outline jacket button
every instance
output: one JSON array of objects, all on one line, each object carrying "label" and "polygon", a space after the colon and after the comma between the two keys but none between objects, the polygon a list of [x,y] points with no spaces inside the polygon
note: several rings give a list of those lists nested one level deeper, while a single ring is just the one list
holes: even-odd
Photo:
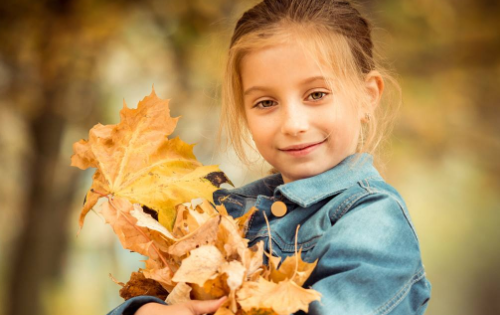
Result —
[{"label": "jacket button", "polygon": [[281,201],[277,201],[273,203],[271,207],[271,211],[275,217],[281,217],[285,215],[287,211],[287,208],[285,203]]}]

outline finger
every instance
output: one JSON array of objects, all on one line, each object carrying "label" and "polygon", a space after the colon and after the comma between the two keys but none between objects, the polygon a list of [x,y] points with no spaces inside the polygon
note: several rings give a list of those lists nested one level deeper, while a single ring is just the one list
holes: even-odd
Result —
[{"label": "finger", "polygon": [[193,313],[197,315],[200,315],[208,313],[213,313],[218,310],[219,307],[226,301],[227,297],[225,296],[217,300],[197,301],[193,301],[189,304],[192,308]]}]

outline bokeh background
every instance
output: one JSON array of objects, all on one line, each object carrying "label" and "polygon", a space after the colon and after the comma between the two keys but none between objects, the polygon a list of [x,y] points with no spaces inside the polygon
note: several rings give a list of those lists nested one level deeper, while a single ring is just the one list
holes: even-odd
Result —
[{"label": "bokeh background", "polygon": [[[84,228],[77,238],[77,217],[93,171],[81,171],[69,166],[73,142],[87,137],[89,129],[98,122],[105,124],[117,123],[123,99],[132,107],[150,92],[153,84],[158,96],[171,99],[172,116],[183,116],[175,133],[188,143],[196,143],[195,154],[205,164],[219,164],[237,186],[262,176],[261,170],[242,167],[231,152],[221,153],[215,147],[222,68],[231,32],[238,17],[257,1],[213,0],[147,0],[143,1],[57,0],[3,0],[0,7],[0,315],[72,315],[104,314],[120,303],[119,287],[108,278],[110,273],[119,280],[126,281],[131,273],[142,266],[141,257],[122,249],[112,231],[96,213],[89,213]],[[393,68],[403,89],[403,101],[390,144],[384,151],[387,165],[386,178],[405,197],[420,238],[424,263],[433,286],[428,315],[500,315],[500,37],[499,0],[387,0],[357,2],[376,27],[374,33],[379,51]]]}]

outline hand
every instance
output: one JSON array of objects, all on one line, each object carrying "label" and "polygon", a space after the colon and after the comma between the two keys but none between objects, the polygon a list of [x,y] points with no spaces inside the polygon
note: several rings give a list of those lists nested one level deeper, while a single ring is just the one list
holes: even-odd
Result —
[{"label": "hand", "polygon": [[223,297],[217,300],[197,301],[192,301],[180,304],[172,305],[164,305],[156,303],[149,303],[144,305],[138,309],[135,313],[135,315],[200,315],[205,314],[212,313],[216,312],[219,307],[226,301],[227,297]]}]

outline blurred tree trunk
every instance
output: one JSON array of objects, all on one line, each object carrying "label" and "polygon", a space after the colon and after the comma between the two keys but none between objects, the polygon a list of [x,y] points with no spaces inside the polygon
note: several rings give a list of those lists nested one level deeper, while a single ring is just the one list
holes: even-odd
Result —
[{"label": "blurred tree trunk", "polygon": [[[3,43],[8,43],[0,50],[1,56],[11,67],[10,94],[6,96],[8,103],[17,105],[17,109],[25,118],[31,139],[27,139],[32,145],[30,158],[22,161],[30,177],[25,188],[26,209],[19,209],[24,224],[13,245],[12,264],[9,268],[5,314],[14,315],[24,315],[45,314],[45,306],[42,302],[43,294],[53,281],[60,276],[69,238],[71,206],[76,189],[78,170],[69,167],[69,160],[61,160],[62,140],[68,126],[76,123],[88,126],[97,120],[93,114],[97,100],[95,67],[97,55],[102,48],[100,43],[105,41],[105,33],[114,27],[104,24],[97,35],[87,33],[96,21],[79,16],[78,1],[47,1],[34,6],[28,2],[21,2],[15,5],[6,3],[1,9],[1,26],[4,30],[0,34]],[[112,12],[119,14],[117,9]]]}]

